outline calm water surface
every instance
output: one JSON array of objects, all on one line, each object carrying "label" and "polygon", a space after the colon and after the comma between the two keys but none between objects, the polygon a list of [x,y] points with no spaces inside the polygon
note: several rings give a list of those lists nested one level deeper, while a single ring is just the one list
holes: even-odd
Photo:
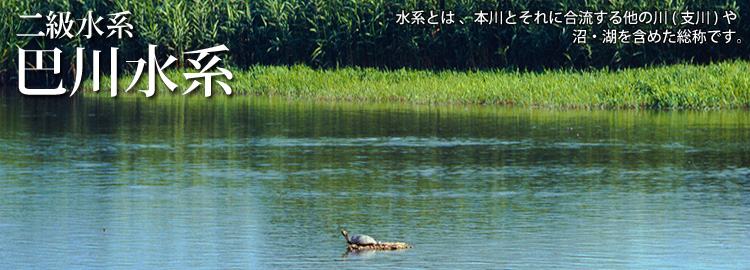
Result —
[{"label": "calm water surface", "polygon": [[[44,99],[0,97],[0,259],[3,269],[97,269],[101,268],[174,269],[363,269],[467,269],[748,269],[750,265],[750,111],[564,111],[498,107],[424,106],[400,104],[298,102],[257,97],[128,99]],[[370,235],[381,241],[405,241],[416,247],[407,251],[346,254],[341,229]]]}]

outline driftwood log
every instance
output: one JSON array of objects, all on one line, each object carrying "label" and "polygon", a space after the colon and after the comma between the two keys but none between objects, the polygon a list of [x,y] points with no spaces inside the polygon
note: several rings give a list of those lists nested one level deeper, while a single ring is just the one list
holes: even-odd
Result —
[{"label": "driftwood log", "polygon": [[352,252],[363,251],[368,250],[379,251],[398,250],[405,249],[409,249],[413,248],[412,246],[402,242],[378,242],[377,244],[371,245],[365,245],[349,244],[347,247],[347,251]]}]

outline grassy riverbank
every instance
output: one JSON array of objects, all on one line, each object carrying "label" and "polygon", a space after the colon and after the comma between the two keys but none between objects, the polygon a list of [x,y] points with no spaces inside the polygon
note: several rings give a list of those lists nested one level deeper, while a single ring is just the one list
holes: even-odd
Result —
[{"label": "grassy riverbank", "polygon": [[[365,68],[348,68],[325,70],[317,70],[304,66],[254,66],[246,70],[234,70],[234,80],[229,83],[236,95],[246,94],[274,96],[292,99],[398,101],[417,103],[458,104],[492,104],[565,108],[685,108],[694,109],[717,108],[746,108],[750,102],[750,61],[728,61],[707,65],[693,65],[687,64],[618,70],[574,71],[555,70],[537,73],[498,70],[492,71],[428,71],[404,69],[389,71]],[[158,80],[157,95],[179,95],[191,84],[184,80],[181,70],[173,70],[166,73],[179,87],[172,93]],[[86,82],[86,95],[110,95],[108,90],[97,93],[90,92],[90,82]],[[122,90],[129,85],[132,78],[123,78],[119,83]],[[144,89],[148,78],[142,78],[136,89]],[[217,84],[213,88],[214,95],[224,95]],[[108,89],[109,78],[103,78],[101,88]],[[204,94],[202,85],[193,92],[198,95]],[[133,91],[119,95],[133,95]]]}]

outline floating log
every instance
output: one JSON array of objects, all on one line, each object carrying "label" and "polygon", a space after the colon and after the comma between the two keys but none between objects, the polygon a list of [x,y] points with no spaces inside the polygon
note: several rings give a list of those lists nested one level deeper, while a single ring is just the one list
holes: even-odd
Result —
[{"label": "floating log", "polygon": [[402,242],[378,242],[377,244],[371,245],[363,245],[351,244],[347,246],[347,251],[352,252],[363,251],[367,250],[380,251],[399,250],[404,249],[409,249],[413,248],[412,246]]}]

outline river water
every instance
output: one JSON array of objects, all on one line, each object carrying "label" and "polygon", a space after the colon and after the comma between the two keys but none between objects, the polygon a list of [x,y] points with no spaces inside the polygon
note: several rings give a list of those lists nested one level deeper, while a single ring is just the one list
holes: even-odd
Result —
[{"label": "river water", "polygon": [[[486,106],[441,106],[398,104],[289,101],[259,97],[84,98],[55,99],[0,97],[0,259],[3,269],[227,269],[551,269],[748,269],[750,258],[750,111],[553,110]],[[396,252],[346,253],[342,229],[354,234],[365,233],[381,241],[403,241],[415,248]]]}]

